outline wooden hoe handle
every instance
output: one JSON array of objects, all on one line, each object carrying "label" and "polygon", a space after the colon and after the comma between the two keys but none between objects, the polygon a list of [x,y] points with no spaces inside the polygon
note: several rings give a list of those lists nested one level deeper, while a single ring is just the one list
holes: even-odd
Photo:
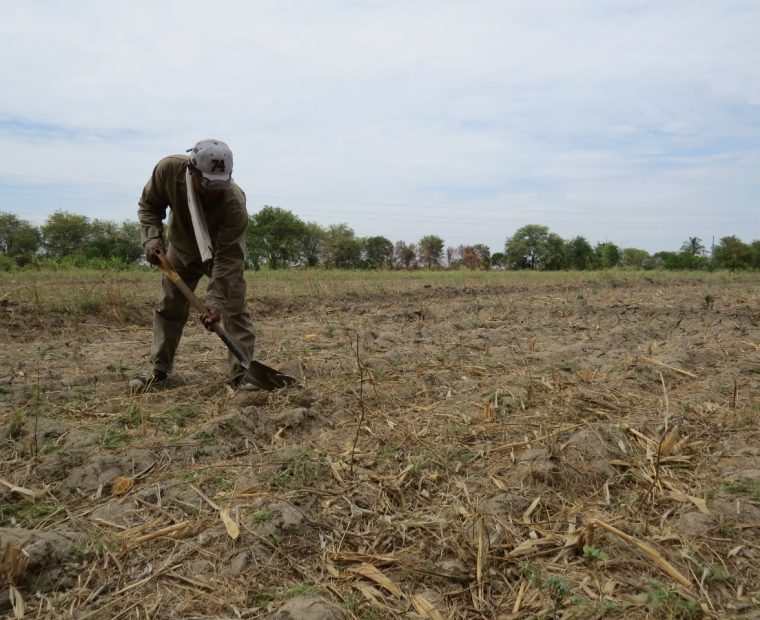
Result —
[{"label": "wooden hoe handle", "polygon": [[[182,279],[173,266],[165,252],[160,249],[156,249],[155,254],[159,259],[159,269],[172,281],[188,300],[195,311],[203,314],[207,313],[208,309]],[[249,366],[249,362],[237,346],[230,338],[218,322],[213,324],[212,329],[219,337],[240,362],[243,367],[247,370]]]}]

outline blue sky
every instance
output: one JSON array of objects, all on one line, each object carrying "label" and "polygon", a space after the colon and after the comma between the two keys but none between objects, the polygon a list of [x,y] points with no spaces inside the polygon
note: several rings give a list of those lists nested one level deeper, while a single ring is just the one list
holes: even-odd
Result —
[{"label": "blue sky", "polygon": [[126,3],[42,0],[24,3],[5,1],[0,26],[0,80],[0,209],[39,224],[56,209],[114,221],[136,218],[136,200],[156,161],[210,136],[229,142],[235,157],[234,177],[247,193],[250,212],[274,204],[321,225],[348,223],[358,236],[379,235],[410,242],[435,233],[450,246],[483,242],[497,252],[520,226],[537,222],[568,239],[581,234],[593,243],[605,240],[650,251],[675,250],[691,235],[707,244],[731,234],[748,241],[760,239],[760,5],[756,0],[586,0],[354,1],[344,0],[201,3],[194,0]]}]

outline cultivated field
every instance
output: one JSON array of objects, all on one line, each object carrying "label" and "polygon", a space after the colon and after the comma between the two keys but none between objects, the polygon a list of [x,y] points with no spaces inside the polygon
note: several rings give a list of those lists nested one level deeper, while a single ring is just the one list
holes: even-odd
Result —
[{"label": "cultivated field", "polygon": [[604,618],[760,617],[760,275],[633,273],[538,275],[519,273],[249,273],[250,305],[258,327],[257,359],[302,378],[303,386],[275,392],[234,392],[226,386],[225,348],[194,321],[187,327],[170,387],[148,394],[130,395],[127,380],[145,367],[159,274],[147,272],[28,272],[0,275],[0,584],[4,583],[0,613],[35,618],[293,618],[310,620],[400,618]]}]

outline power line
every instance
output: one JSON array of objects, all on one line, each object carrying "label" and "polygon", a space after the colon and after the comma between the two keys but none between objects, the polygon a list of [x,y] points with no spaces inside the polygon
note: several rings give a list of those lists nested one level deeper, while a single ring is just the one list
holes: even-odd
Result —
[{"label": "power line", "polygon": [[[346,199],[321,198],[245,192],[247,196],[267,199],[334,204],[352,205],[397,207],[418,209],[449,210],[463,211],[463,205],[468,204],[466,200],[454,205],[410,203],[404,202],[392,202]],[[135,186],[130,184],[104,182],[88,180],[26,175],[18,175],[0,172],[0,176],[5,176],[81,184],[89,184],[128,187],[135,191]],[[108,197],[114,197],[106,194],[94,194],[90,192],[76,192],[72,190],[34,187],[28,185],[24,186],[3,184],[0,187],[11,187],[24,189],[30,191],[52,191],[82,195],[100,195]],[[584,210],[542,209],[539,213],[570,215],[596,215],[597,212]],[[503,214],[501,210],[485,207],[478,209],[482,213]],[[641,217],[641,212],[617,212],[617,215],[633,217]],[[354,211],[360,213],[372,213],[368,211]],[[134,193],[139,195],[141,188]],[[536,212],[533,208],[525,210]],[[392,213],[388,215],[407,215]]]},{"label": "power line", "polygon": [[[708,225],[710,233],[714,230],[717,221],[726,224],[725,216],[697,216],[690,214],[688,224],[644,224],[638,223],[650,217],[661,217],[661,213],[650,215],[644,213],[614,212],[616,216],[636,218],[638,222],[634,224],[609,219],[599,220],[597,212],[581,210],[512,208],[508,209],[474,208],[465,209],[462,205],[438,205],[360,200],[343,200],[270,194],[246,193],[250,197],[289,201],[329,204],[359,205],[374,207],[401,207],[405,209],[431,209],[440,212],[456,210],[460,215],[421,214],[411,211],[379,213],[375,210],[353,209],[349,212],[333,209],[310,209],[303,207],[296,210],[303,214],[322,215],[337,215],[341,217],[360,215],[363,220],[387,222],[389,216],[409,222],[428,222],[432,220],[441,224],[456,224],[463,228],[474,229],[484,226],[491,228],[498,226],[513,227],[522,223],[533,223],[551,215],[564,215],[573,219],[553,219],[548,223],[552,226],[574,224],[585,229],[607,228],[611,225],[625,225],[626,230],[663,230],[693,232],[705,231]],[[0,173],[0,178],[5,177],[85,185],[131,188],[130,195],[82,191],[69,188],[53,188],[30,184],[0,184],[0,192],[6,188],[25,190],[5,193],[9,196],[20,196],[36,198],[53,198],[67,201],[136,207],[141,187],[132,184],[32,175]],[[595,216],[593,221],[579,221],[576,217],[585,215]],[[734,219],[733,222],[741,223],[743,219]]]}]

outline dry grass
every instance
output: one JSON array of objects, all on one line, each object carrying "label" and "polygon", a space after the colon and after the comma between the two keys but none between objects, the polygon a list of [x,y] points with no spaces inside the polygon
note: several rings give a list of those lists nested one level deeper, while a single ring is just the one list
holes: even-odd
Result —
[{"label": "dry grass", "polygon": [[224,347],[196,325],[189,325],[177,361],[177,378],[169,388],[142,395],[128,394],[125,382],[146,360],[151,305],[157,286],[155,273],[92,273],[3,275],[0,292],[5,331],[0,349],[4,412],[0,418],[0,526],[73,536],[55,576],[35,582],[51,568],[24,564],[19,547],[0,547],[0,574],[11,575],[30,617],[124,618],[265,617],[289,600],[315,595],[347,618],[741,617],[759,612],[760,453],[758,443],[760,280],[757,276],[597,274],[546,275],[461,273],[365,274],[287,272],[251,275],[251,307],[258,320],[258,358],[304,378],[304,387],[273,393],[234,393],[225,387]]}]

